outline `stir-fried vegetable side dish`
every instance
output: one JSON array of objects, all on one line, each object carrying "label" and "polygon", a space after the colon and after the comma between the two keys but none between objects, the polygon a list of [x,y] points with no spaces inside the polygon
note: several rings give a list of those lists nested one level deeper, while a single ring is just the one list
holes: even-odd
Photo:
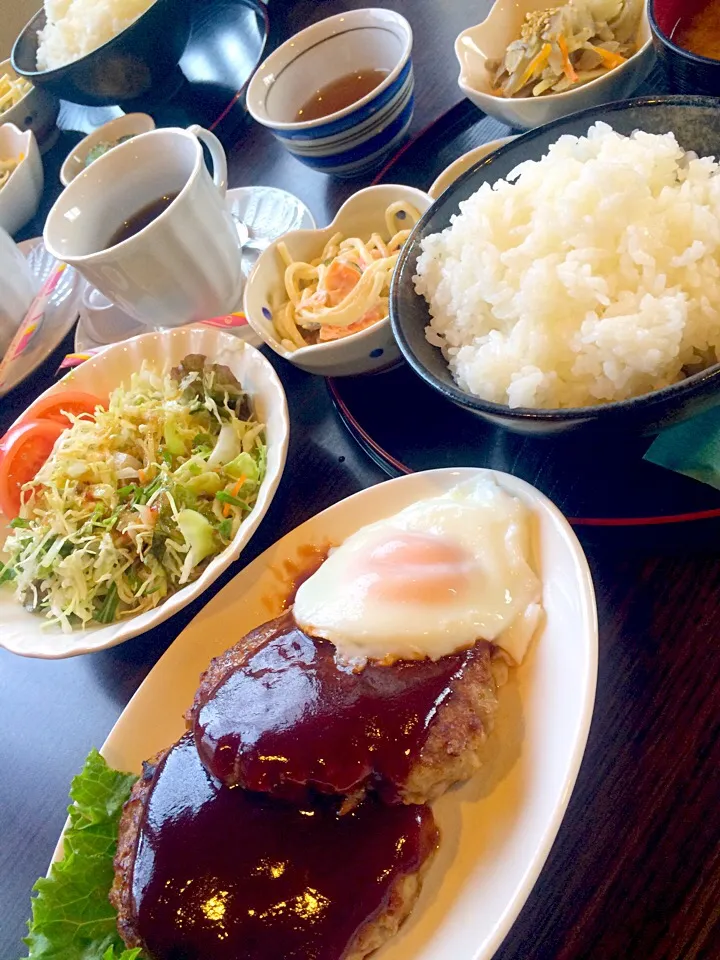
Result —
[{"label": "stir-fried vegetable side dish", "polygon": [[494,92],[506,97],[525,97],[562,92],[595,79],[625,62],[637,50],[636,37],[643,5],[641,0],[571,0],[562,6],[527,13],[519,38],[510,43],[502,60],[487,60],[487,68],[492,74]]},{"label": "stir-fried vegetable side dish", "polygon": [[287,299],[273,314],[273,324],[285,349],[294,350],[312,344],[333,341],[363,330],[388,316],[388,300],[391,277],[401,249],[421,215],[411,204],[399,201],[390,205],[385,212],[387,240],[377,231],[366,242],[357,237],[344,238],[341,232],[334,234],[327,243],[319,257],[308,263],[294,260],[285,243],[279,243],[277,249],[285,267],[284,282]]},{"label": "stir-fried vegetable side dish", "polygon": [[190,355],[165,376],[145,368],[111,394],[107,410],[98,407],[93,415],[71,416],[72,426],[61,434],[44,466],[21,489],[21,507],[5,544],[6,564],[0,567],[0,582],[12,582],[18,600],[66,631],[91,622],[108,623],[151,609],[176,590],[199,575],[207,561],[230,543],[255,501],[265,471],[266,451],[263,424],[256,421],[246,395],[228,367],[206,363],[204,356]]}]

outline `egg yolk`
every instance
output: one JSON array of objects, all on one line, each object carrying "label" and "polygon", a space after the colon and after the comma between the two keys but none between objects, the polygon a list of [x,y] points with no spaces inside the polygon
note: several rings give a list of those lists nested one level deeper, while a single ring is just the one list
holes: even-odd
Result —
[{"label": "egg yolk", "polygon": [[395,534],[373,547],[364,559],[360,573],[376,575],[368,588],[368,597],[391,602],[407,602],[436,605],[454,601],[468,590],[473,556],[456,543],[433,535],[405,531]]}]

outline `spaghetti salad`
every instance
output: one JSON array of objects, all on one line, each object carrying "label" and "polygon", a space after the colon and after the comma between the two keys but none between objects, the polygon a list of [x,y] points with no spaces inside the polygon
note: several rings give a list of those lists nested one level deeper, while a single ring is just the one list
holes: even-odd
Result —
[{"label": "spaghetti salad", "polygon": [[[318,258],[310,262],[294,261],[285,243],[279,243],[277,248],[285,266],[284,282],[287,299],[274,314],[273,322],[282,344],[289,351],[312,344],[333,341],[367,328],[387,316],[390,281],[401,249],[421,214],[409,203],[399,201],[390,205],[385,213],[387,240],[375,231],[367,242],[357,237],[344,238],[342,233],[333,234]],[[398,230],[398,222],[404,225]]]},{"label": "spaghetti salad", "polygon": [[149,610],[201,572],[209,559],[227,547],[256,500],[266,467],[265,427],[255,419],[246,395],[228,367],[210,364],[200,355],[189,355],[169,373],[160,374],[144,367],[110,395],[107,411],[99,406],[93,415],[72,417],[73,424],[60,436],[47,462],[22,490],[22,507],[5,544],[6,564],[0,564],[0,582],[12,582],[18,601],[68,632],[92,622],[109,623]]}]

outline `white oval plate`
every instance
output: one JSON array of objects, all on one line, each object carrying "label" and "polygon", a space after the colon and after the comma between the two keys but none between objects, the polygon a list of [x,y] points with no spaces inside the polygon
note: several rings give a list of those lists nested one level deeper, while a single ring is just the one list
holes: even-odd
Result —
[{"label": "white oval plate", "polygon": [[505,474],[472,468],[432,470],[381,483],[338,503],[296,528],[241,571],[189,624],[155,666],[124,711],[101,750],[111,766],[140,773],[143,762],[184,733],[183,714],[209,661],[251,629],[279,612],[293,562],[302,564],[302,547],[340,542],[362,525],[393,514],[414,501],[442,492],[472,476],[491,473],[503,488],[525,501],[533,512],[535,559],[542,577],[546,620],[525,661],[502,692],[497,728],[488,740],[489,760],[479,775],[465,786],[444,796],[433,806],[442,834],[440,849],[413,914],[401,932],[377,956],[387,960],[489,960],[512,925],[540,872],[564,815],[584,751],[593,708],[597,668],[597,622],[592,580],[582,549],[566,520],[549,500],[524,481]]},{"label": "white oval plate", "polygon": [[[43,626],[43,618],[26,610],[14,600],[11,586],[0,587],[0,646],[20,655],[51,659],[68,657],[112,647],[163,622],[201,594],[238,556],[251,537],[269,506],[279,483],[285,463],[289,431],[287,405],[284,390],[273,368],[260,352],[248,344],[221,330],[203,326],[189,326],[167,331],[146,334],[110,347],[69,373],[27,408],[26,415],[42,397],[69,389],[86,391],[105,397],[145,361],[160,369],[177,363],[189,353],[199,353],[228,366],[251,396],[258,416],[267,426],[267,473],[252,511],[244,520],[231,544],[221,553],[212,559],[199,578],[178,591],[153,610],[114,624],[90,627],[64,635],[59,628]],[[0,512],[0,547],[4,542],[10,526]]]}]

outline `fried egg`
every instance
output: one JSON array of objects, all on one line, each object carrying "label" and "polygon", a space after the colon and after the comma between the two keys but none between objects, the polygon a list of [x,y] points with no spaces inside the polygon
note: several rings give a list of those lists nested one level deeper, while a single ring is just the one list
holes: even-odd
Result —
[{"label": "fried egg", "polygon": [[395,515],[363,527],[334,549],[319,569],[298,588],[294,606],[295,621],[308,634],[332,641],[341,661],[359,665],[369,658],[381,660],[424,658],[438,659],[483,639],[501,646],[515,662],[521,662],[541,614],[541,582],[530,564],[530,511],[521,501],[502,490],[492,478],[481,477],[463,483],[440,496],[416,502]]}]

